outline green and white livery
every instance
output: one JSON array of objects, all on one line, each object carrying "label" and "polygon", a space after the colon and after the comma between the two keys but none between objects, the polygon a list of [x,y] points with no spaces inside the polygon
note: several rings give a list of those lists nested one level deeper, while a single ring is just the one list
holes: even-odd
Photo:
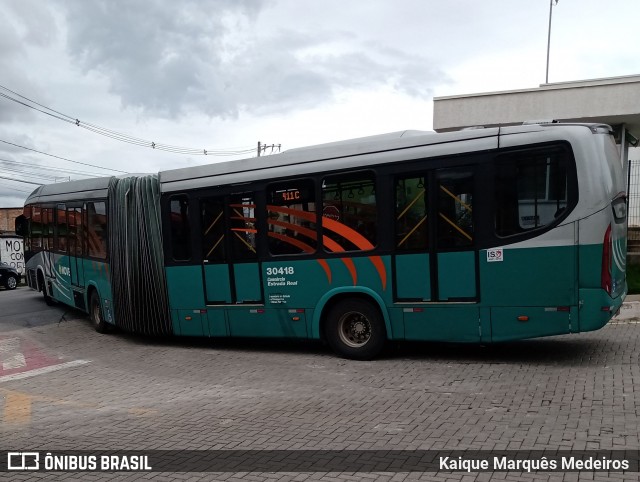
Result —
[{"label": "green and white livery", "polygon": [[[111,324],[140,333],[214,337],[277,337],[323,339],[341,356],[366,360],[379,354],[387,340],[428,340],[485,343],[596,330],[606,324],[620,307],[626,293],[626,193],[620,155],[609,126],[593,124],[545,124],[468,130],[441,134],[408,131],[287,151],[278,155],[161,172],[156,176],[80,181],[39,188],[27,201],[23,223],[31,258],[27,263],[30,283],[52,298],[89,311],[92,291],[98,299],[92,318],[101,329]],[[89,243],[97,231],[106,234],[104,258],[97,258]],[[71,228],[69,208],[76,209],[86,235]],[[96,229],[95,203],[104,202],[104,226]],[[80,185],[93,182],[102,185],[101,195]]]}]

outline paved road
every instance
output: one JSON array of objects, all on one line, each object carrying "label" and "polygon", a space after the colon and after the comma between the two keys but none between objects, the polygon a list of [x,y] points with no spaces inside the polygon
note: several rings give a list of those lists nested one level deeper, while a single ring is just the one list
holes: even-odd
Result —
[{"label": "paved road", "polygon": [[[613,324],[593,333],[483,347],[429,343],[400,345],[375,362],[357,362],[338,359],[320,344],[306,343],[150,339],[122,334],[98,335],[83,316],[72,311],[58,324],[64,309],[46,307],[37,294],[23,287],[15,292],[0,292],[0,354],[4,369],[0,374],[0,394],[3,399],[0,447],[9,450],[263,450],[521,450],[599,450],[640,448],[640,382],[639,354],[640,324],[633,320]],[[638,474],[574,473],[521,473],[379,472],[287,473],[266,471],[249,473],[202,473],[56,474],[55,478],[67,480],[343,480],[579,480],[638,480]],[[54,473],[10,473],[7,480],[29,480],[53,477]]]}]

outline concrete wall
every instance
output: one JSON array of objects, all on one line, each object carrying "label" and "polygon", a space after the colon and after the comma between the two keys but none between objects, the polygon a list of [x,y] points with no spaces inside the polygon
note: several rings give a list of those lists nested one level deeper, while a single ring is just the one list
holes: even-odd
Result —
[{"label": "concrete wall", "polygon": [[640,137],[640,75],[613,78],[549,84],[543,84],[538,88],[434,98],[434,108],[433,125],[435,131],[446,131],[475,126],[492,126],[521,123],[525,121],[552,120],[582,122],[603,122],[611,125],[624,124],[636,137]]}]

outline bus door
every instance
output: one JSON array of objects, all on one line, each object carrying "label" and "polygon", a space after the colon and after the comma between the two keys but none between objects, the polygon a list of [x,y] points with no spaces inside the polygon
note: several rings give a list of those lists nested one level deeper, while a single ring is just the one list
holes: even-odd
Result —
[{"label": "bus door", "polygon": [[[396,253],[394,261],[395,300],[404,304],[405,334],[406,339],[430,339],[439,340],[464,339],[471,341],[479,339],[478,316],[477,248],[475,243],[473,201],[475,189],[473,167],[464,167],[436,170],[422,175],[396,179]],[[417,307],[415,303],[428,303]]]},{"label": "bus door", "polygon": [[83,220],[82,207],[67,207],[68,237],[68,242],[71,282],[73,286],[84,288],[83,244],[84,242],[84,232],[85,228]]},{"label": "bus door", "polygon": [[437,256],[436,292],[438,301],[447,302],[472,302],[478,300],[477,273],[477,251],[475,247],[474,219],[473,208],[474,179],[472,168],[463,168],[436,170],[434,187],[435,207],[431,222],[435,232],[435,241]]},{"label": "bus door", "polygon": [[228,261],[225,237],[226,231],[223,198],[206,198],[201,200],[202,225],[203,271],[205,298],[207,305],[224,304],[229,304],[233,302],[231,284],[230,268]]},{"label": "bus door", "polygon": [[247,303],[252,304],[263,303],[261,270],[258,262],[257,243],[257,224],[255,195],[251,193],[242,193],[229,196],[227,205],[228,231],[232,264],[231,272],[235,303]]},{"label": "bus door", "polygon": [[[201,199],[204,295],[207,305],[229,305],[238,306],[263,303],[262,284],[258,259],[256,239],[257,230],[255,211],[255,201],[253,193],[241,193],[228,196]],[[209,310],[209,331],[211,336],[226,334],[224,312],[220,310]]]}]

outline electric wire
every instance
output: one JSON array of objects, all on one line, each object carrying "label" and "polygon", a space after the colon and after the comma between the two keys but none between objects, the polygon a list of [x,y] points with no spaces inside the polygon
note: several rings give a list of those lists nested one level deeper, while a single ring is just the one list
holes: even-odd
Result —
[{"label": "electric wire", "polygon": [[172,145],[160,143],[139,138],[93,124],[81,121],[78,119],[53,109],[30,99],[0,84],[1,89],[11,94],[0,92],[1,97],[50,116],[64,122],[72,124],[92,132],[112,139],[131,144],[178,154],[193,155],[232,156],[246,154],[253,152],[255,148],[251,147],[241,148],[233,150],[229,149],[199,149]]},{"label": "electric wire", "polygon": [[43,183],[39,183],[27,181],[9,177],[4,176],[0,176],[0,179],[4,179],[17,182],[20,182],[33,185],[39,186],[43,185]]},{"label": "electric wire", "polygon": [[3,187],[9,189],[13,190],[12,191],[30,194],[33,190],[27,190],[21,189],[4,181],[0,181],[0,189]]},{"label": "electric wire", "polygon": [[59,167],[43,166],[36,163],[31,163],[19,161],[13,161],[8,159],[0,158],[0,166],[16,166],[24,168],[24,172],[33,172],[28,169],[37,169],[38,172],[45,171],[57,172],[65,174],[71,174],[89,177],[106,176],[106,174],[72,169],[68,169]]},{"label": "electric wire", "polygon": [[0,139],[0,142],[31,151],[48,156],[55,158],[73,163],[87,166],[114,172],[129,174],[129,172],[110,168],[103,167],[91,164],[73,160],[55,155],[24,146]]}]

